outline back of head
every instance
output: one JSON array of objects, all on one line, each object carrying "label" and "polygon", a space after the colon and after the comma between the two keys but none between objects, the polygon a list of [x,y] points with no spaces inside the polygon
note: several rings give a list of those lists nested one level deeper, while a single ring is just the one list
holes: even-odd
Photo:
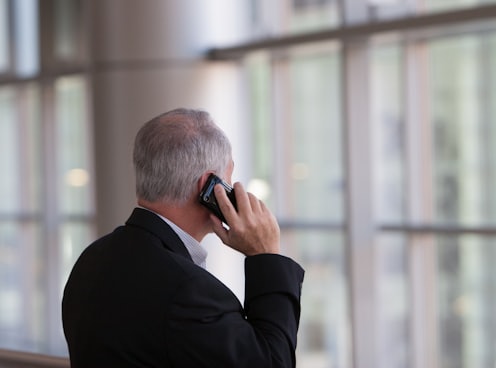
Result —
[{"label": "back of head", "polygon": [[180,108],[160,115],[143,125],[136,136],[133,156],[136,178],[136,193],[138,198],[151,202],[161,201],[165,203],[178,204],[185,203],[195,192],[198,180],[205,172],[210,171],[222,175],[226,169],[231,159],[231,146],[223,131],[215,124],[209,114],[205,111]]}]

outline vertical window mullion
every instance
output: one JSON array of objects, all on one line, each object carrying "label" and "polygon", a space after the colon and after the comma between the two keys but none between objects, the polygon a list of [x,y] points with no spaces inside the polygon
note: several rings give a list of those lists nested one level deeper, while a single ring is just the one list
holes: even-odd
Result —
[{"label": "vertical window mullion", "polygon": [[[373,204],[372,171],[372,138],[370,113],[369,58],[369,50],[368,39],[343,40],[342,51],[343,81],[344,149],[346,192],[345,196],[347,237],[349,287],[351,314],[353,368],[378,368],[379,363],[376,325],[375,320],[377,299],[375,282],[377,273],[374,255]],[[340,0],[341,22],[346,25],[365,23],[368,17],[368,4],[366,0]]]},{"label": "vertical window mullion", "polygon": [[[19,195],[20,195],[17,212],[17,225],[24,240],[19,248],[20,257],[23,261],[23,268],[31,270],[36,268],[36,244],[30,244],[29,240],[26,235],[29,233],[30,217],[30,211],[25,199],[29,198],[29,189],[28,164],[30,160],[27,149],[26,142],[29,132],[26,131],[28,117],[27,114],[28,109],[27,85],[19,85],[16,92],[16,113],[17,117],[16,121],[17,139],[16,143],[19,158],[18,173]],[[36,334],[36,327],[45,320],[33,308],[36,303],[36,292],[38,291],[37,278],[33,276],[33,272],[22,272],[22,285],[21,289],[23,325],[22,335],[34,339],[39,338]]]},{"label": "vertical window mullion", "polygon": [[343,48],[344,102],[345,130],[345,167],[347,178],[346,198],[347,214],[348,257],[350,288],[354,368],[373,368],[378,367],[377,334],[375,322],[376,310],[376,268],[374,256],[374,245],[372,169],[372,139],[369,109],[369,46],[367,40],[362,40],[352,43],[346,43]]},{"label": "vertical window mullion", "polygon": [[58,266],[60,262],[58,249],[59,245],[58,234],[59,223],[57,190],[58,180],[56,166],[56,159],[57,151],[55,135],[56,134],[55,125],[56,118],[55,113],[55,97],[54,82],[51,81],[42,83],[42,105],[41,109],[43,132],[43,162],[44,168],[43,185],[44,201],[43,205],[44,253],[46,296],[47,304],[45,314],[45,318],[47,327],[46,336],[47,345],[50,347],[56,346],[57,339],[59,331],[58,329],[60,318],[60,307],[59,282],[60,278]]},{"label": "vertical window mullion", "polygon": [[[407,181],[407,220],[412,223],[431,223],[433,216],[433,192],[432,163],[433,159],[431,129],[429,119],[429,89],[429,74],[426,45],[419,42],[406,43],[405,50],[405,82],[406,139]],[[409,235],[409,259],[411,314],[411,328],[413,368],[438,368],[437,353],[437,340],[438,332],[436,288],[437,261],[435,243],[432,235],[428,234]]]},{"label": "vertical window mullion", "polygon": [[274,106],[272,110],[272,116],[274,127],[274,131],[278,133],[274,135],[274,161],[273,166],[276,171],[274,177],[275,181],[274,186],[278,190],[274,193],[276,208],[276,215],[284,217],[287,212],[287,201],[284,199],[287,197],[288,183],[285,182],[286,173],[289,168],[287,149],[289,149],[286,144],[287,140],[285,136],[289,130],[286,125],[291,121],[290,110],[284,107],[289,105],[290,101],[289,90],[289,67],[287,57],[278,57],[273,55],[271,60],[272,68],[272,86]]}]

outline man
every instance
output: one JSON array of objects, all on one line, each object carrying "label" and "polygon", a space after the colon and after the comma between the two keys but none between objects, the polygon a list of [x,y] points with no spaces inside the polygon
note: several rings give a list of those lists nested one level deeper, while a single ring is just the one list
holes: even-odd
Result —
[{"label": "man", "polygon": [[[210,175],[214,173],[230,183],[233,167],[230,142],[205,111],[177,109],[152,119],[141,128],[136,137],[133,157],[136,174],[136,189],[138,206],[125,224],[87,247],[75,264],[65,288],[62,309],[63,322],[72,367],[215,367],[252,368],[275,367],[294,367],[296,340],[300,311],[300,294],[304,271],[292,260],[279,254],[280,233],[277,221],[267,207],[239,183],[234,184],[237,211],[220,185],[216,185],[214,192],[228,228],[199,201],[199,193]],[[223,243],[245,255],[245,308],[229,289],[205,269],[206,250],[199,243],[210,232],[215,232]]]}]

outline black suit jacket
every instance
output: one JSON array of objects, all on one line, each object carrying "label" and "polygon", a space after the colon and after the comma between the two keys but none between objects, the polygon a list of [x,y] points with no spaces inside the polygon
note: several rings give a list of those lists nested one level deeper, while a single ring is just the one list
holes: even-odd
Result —
[{"label": "black suit jacket", "polygon": [[266,367],[294,367],[296,341],[300,312],[300,295],[304,272],[299,265],[287,257],[267,254],[253,256],[245,258],[245,308],[241,306],[235,295],[222,283],[206,270],[194,264],[188,252],[175,232],[158,216],[147,210],[136,208],[126,224],[87,247],[74,266],[66,285],[62,305],[63,328],[68,345],[72,367],[176,367],[180,368],[205,367],[261,368]]}]

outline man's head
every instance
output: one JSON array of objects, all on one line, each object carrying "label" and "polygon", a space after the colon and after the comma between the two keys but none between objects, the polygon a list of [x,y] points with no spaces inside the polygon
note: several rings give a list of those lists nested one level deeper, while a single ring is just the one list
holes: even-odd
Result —
[{"label": "man's head", "polygon": [[135,140],[133,158],[136,176],[136,192],[138,198],[151,202],[162,202],[180,205],[188,201],[196,192],[199,179],[207,172],[213,172],[220,176],[225,173],[232,161],[231,145],[224,133],[213,121],[208,113],[200,110],[182,109],[176,109],[156,117],[145,124],[139,131]]}]

